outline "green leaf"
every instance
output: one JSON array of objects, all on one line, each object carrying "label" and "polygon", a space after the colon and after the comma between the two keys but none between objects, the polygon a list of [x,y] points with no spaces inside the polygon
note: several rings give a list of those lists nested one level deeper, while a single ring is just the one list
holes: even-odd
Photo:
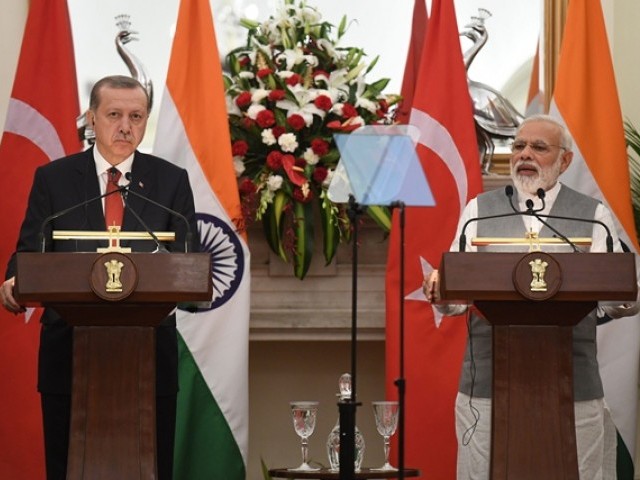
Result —
[{"label": "green leaf", "polygon": [[342,37],[344,34],[346,30],[347,22],[347,18],[344,14],[339,25],[338,30],[338,35],[337,33],[338,39]]},{"label": "green leaf", "polygon": [[367,87],[367,92],[372,94],[373,98],[377,97],[388,84],[390,80],[389,78],[383,78],[373,83]]},{"label": "green leaf", "polygon": [[387,233],[391,231],[391,214],[390,210],[386,207],[382,206],[367,206],[367,213],[376,223],[379,226]]},{"label": "green leaf", "polygon": [[260,22],[246,18],[241,18],[239,24],[240,22],[240,25],[250,30],[256,29],[256,28],[260,26]]},{"label": "green leaf", "polygon": [[365,74],[368,74],[375,66],[379,60],[379,56],[380,55],[376,56],[372,62],[371,62],[366,70]]},{"label": "green leaf", "polygon": [[263,475],[263,479],[266,480],[272,480],[272,478],[269,473],[269,470],[264,460],[264,459],[261,458],[261,467]]},{"label": "green leaf", "polygon": [[340,241],[340,231],[336,220],[337,208],[326,198],[320,200],[320,210],[323,232],[323,250],[325,261],[325,265],[328,265],[332,260],[336,253],[338,245]]},{"label": "green leaf", "polygon": [[295,276],[301,280],[305,277],[310,265],[312,257],[314,244],[314,228],[312,204],[308,203],[294,202],[294,222],[293,220],[295,235],[294,270]]},{"label": "green leaf", "polygon": [[288,261],[282,241],[284,223],[282,217],[284,209],[288,202],[286,194],[282,191],[278,191],[275,196],[272,202],[267,209],[263,218],[263,227],[266,239],[272,251],[285,261]]}]

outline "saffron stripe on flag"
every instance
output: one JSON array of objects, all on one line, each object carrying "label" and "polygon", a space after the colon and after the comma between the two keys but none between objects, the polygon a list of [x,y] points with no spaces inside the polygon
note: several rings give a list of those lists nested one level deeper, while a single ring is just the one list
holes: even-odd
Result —
[{"label": "saffron stripe on flag", "polygon": [[200,238],[204,249],[211,252],[214,269],[214,309],[196,313],[178,312],[180,343],[178,410],[174,470],[175,478],[240,480],[246,477],[248,438],[248,344],[250,283],[249,268],[249,252],[243,236],[237,232],[234,221],[240,214],[239,196],[233,167],[222,77],[210,7],[208,0],[181,0],[180,8],[153,152],[187,169],[194,193]]},{"label": "saffron stripe on flag", "polygon": [[[615,81],[614,72],[600,2],[585,0],[572,0],[569,4],[554,93],[549,112],[566,125],[575,142],[573,162],[561,178],[562,182],[577,190],[602,200],[610,209],[617,224],[619,237],[638,254],[638,245],[633,219],[629,181],[629,171],[621,112]],[[636,316],[612,321],[598,327],[598,359],[605,392],[605,398],[622,441],[618,446],[618,479],[633,480],[633,458],[636,443],[637,387],[640,352],[640,318]]]}]

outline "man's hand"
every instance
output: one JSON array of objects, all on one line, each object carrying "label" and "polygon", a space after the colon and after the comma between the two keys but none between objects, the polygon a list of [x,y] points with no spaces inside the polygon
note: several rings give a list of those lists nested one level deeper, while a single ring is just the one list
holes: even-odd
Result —
[{"label": "man's hand", "polygon": [[438,270],[434,270],[423,280],[423,291],[429,303],[433,303],[440,300],[439,286],[439,274]]},{"label": "man's hand", "polygon": [[13,290],[15,282],[15,277],[12,277],[3,282],[0,288],[0,298],[5,309],[12,313],[18,314],[24,312],[26,309],[22,306],[18,304],[13,295]]}]

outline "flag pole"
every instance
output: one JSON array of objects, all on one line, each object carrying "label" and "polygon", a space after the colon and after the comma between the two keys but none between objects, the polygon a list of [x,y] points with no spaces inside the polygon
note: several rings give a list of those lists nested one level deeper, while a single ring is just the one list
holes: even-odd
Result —
[{"label": "flag pole", "polygon": [[343,400],[338,403],[339,408],[340,438],[339,465],[339,480],[353,480],[355,476],[355,428],[357,403],[356,396],[357,377],[356,373],[357,367],[357,297],[358,237],[358,216],[361,210],[353,195],[349,195],[348,208],[348,214],[353,229],[352,236],[352,310],[351,341],[351,397]]},{"label": "flag pole", "polygon": [[400,267],[399,290],[399,325],[400,329],[399,336],[399,378],[393,383],[397,386],[398,392],[399,413],[398,422],[398,480],[404,480],[405,457],[404,453],[405,431],[405,408],[406,380],[404,376],[404,299],[405,295],[404,291],[405,267],[405,206],[404,202],[400,201],[396,205],[399,211],[400,245]]}]

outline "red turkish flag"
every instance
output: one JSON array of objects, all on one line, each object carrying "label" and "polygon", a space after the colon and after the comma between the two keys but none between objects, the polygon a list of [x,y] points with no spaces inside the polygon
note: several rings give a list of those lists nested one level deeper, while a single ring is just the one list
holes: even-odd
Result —
[{"label": "red turkish flag", "polygon": [[[0,207],[2,231],[0,238],[0,262],[6,263],[15,248],[19,229],[23,218],[35,168],[57,158],[81,150],[81,145],[76,130],[76,118],[79,113],[76,73],[72,38],[66,0],[32,0],[27,20],[18,64],[0,147],[0,191],[5,192]],[[2,406],[0,417],[0,477],[14,480],[44,478],[44,450],[39,396],[36,389],[36,378],[39,325],[36,317],[25,323],[26,315],[14,316],[0,308],[0,390],[2,394]]]},{"label": "red turkish flag", "polygon": [[[426,301],[421,289],[424,274],[438,267],[443,251],[448,251],[453,239],[460,214],[467,202],[482,191],[482,181],[473,118],[473,112],[461,50],[453,0],[434,0],[420,63],[410,118],[410,123],[420,129],[418,154],[436,202],[436,207],[412,207],[406,209],[404,298],[406,406],[405,467],[419,468],[423,475],[436,479],[454,479],[456,474],[456,458],[457,446],[454,423],[454,406],[466,335],[465,318],[441,318]],[[387,263],[387,293],[386,358],[387,392],[390,397],[397,397],[393,382],[399,375],[399,324],[400,238],[397,218],[394,218]]]},{"label": "red turkish flag", "polygon": [[413,14],[411,35],[409,45],[405,67],[401,93],[403,99],[399,106],[396,118],[397,121],[402,124],[408,123],[413,103],[414,94],[416,87],[422,53],[428,22],[425,0],[415,0]]}]

